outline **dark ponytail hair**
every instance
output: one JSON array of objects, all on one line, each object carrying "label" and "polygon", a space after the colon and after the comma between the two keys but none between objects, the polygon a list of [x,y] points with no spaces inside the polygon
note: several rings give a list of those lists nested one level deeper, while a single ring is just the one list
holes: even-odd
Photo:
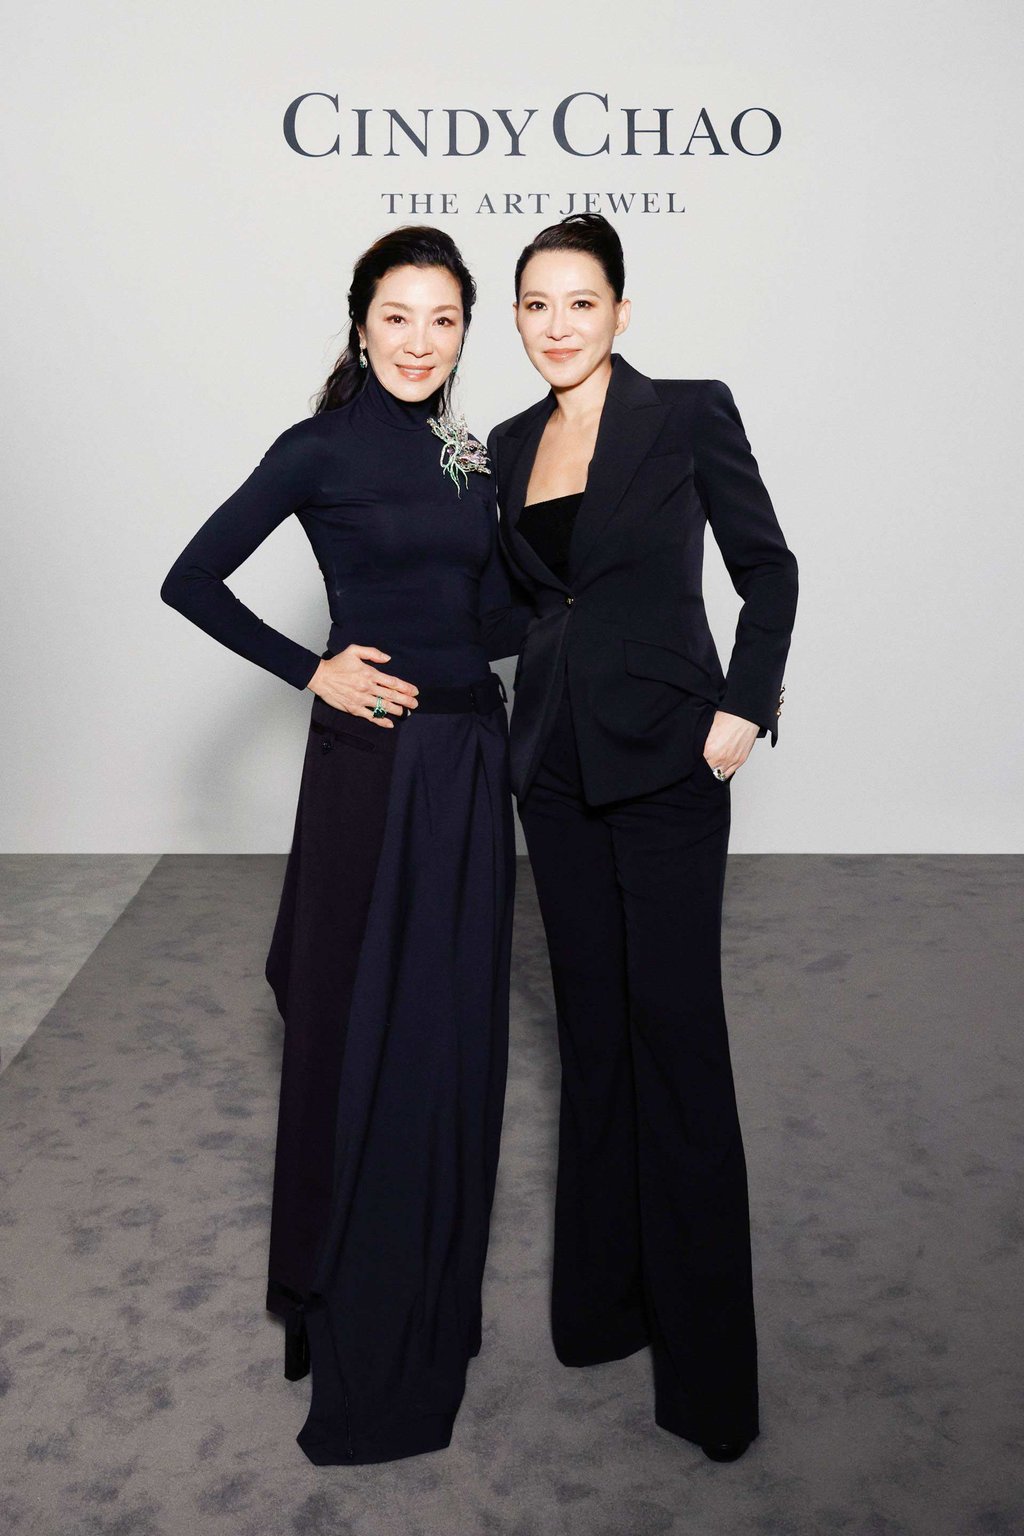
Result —
[{"label": "dark ponytail hair", "polygon": [[[406,265],[441,268],[451,273],[459,285],[462,299],[464,334],[468,329],[476,296],[476,285],[454,241],[442,230],[426,225],[406,225],[389,232],[372,244],[356,261],[348,295],[349,333],[347,345],[316,398],[314,415],[341,407],[357,396],[365,386],[369,371],[359,367],[359,325],[365,325],[369,307],[381,278],[394,268]],[[436,409],[440,415],[448,409],[454,369],[440,389]]]},{"label": "dark ponytail hair", "polygon": [[570,214],[557,223],[546,228],[522,251],[515,269],[515,295],[518,303],[523,272],[530,258],[539,252],[561,250],[584,252],[595,258],[601,266],[617,302],[623,298],[625,277],[624,256],[619,236],[609,221],[599,213]]}]

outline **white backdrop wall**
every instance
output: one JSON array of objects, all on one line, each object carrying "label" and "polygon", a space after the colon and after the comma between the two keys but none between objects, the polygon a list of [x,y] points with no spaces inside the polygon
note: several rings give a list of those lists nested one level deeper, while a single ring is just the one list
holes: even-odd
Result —
[{"label": "white backdrop wall", "polygon": [[[537,0],[471,14],[454,4],[180,3],[172,9],[69,0],[15,14],[5,87],[4,355],[3,764],[1,847],[13,851],[283,851],[289,843],[310,698],[221,648],[158,600],[162,575],[198,524],[243,480],[281,429],[304,416],[343,339],[350,264],[377,233],[414,215],[444,225],[460,243],[481,288],[459,390],[477,434],[545,393],[511,328],[511,281],[517,251],[576,194],[655,193],[685,212],[617,212],[635,318],[620,350],[653,376],[721,377],[731,385],[802,579],[778,748],[759,740],[734,785],[733,851],[1018,851],[1021,845],[1021,538],[1017,453],[1021,432],[1019,6],[994,0],[678,3],[549,5]],[[321,577],[293,518],[232,579],[233,588],[269,622],[319,651],[330,627]],[[719,653],[727,666],[738,602],[709,534],[705,584]],[[314,101],[298,120],[316,148],[341,131],[343,154],[304,159],[286,145],[281,120],[290,101],[311,90],[339,96],[340,113]],[[479,156],[446,157],[443,108],[474,108],[491,124],[492,140]],[[783,127],[775,152],[743,155],[729,139],[729,123],[746,107],[769,107]],[[608,96],[581,99],[570,122],[580,148],[611,138],[609,154],[574,158],[552,140],[553,109],[571,92]],[[388,106],[419,128],[429,107],[430,151],[384,155]],[[653,128],[656,107],[672,108],[668,156],[650,134],[626,157],[625,107]],[[681,155],[702,107],[730,153]],[[500,211],[505,193],[548,194],[543,212],[476,212],[486,194]],[[519,122],[536,108],[516,159],[495,110]],[[434,193],[433,208],[387,207],[383,193]],[[354,107],[367,108],[368,155],[354,156]]]}]

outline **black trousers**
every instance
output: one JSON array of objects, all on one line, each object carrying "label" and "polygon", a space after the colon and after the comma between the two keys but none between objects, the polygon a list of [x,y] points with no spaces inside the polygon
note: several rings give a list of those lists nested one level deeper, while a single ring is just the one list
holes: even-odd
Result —
[{"label": "black trousers", "polygon": [[580,1366],[621,1358],[649,1343],[653,1359],[655,1420],[661,1427],[692,1441],[752,1438],[758,1430],[756,1352],[745,1161],[736,1106],[721,983],[721,916],[730,820],[730,784],[717,781],[702,757],[688,776],[655,793],[592,808],[582,800],[578,757],[566,691],[535,782],[519,804],[550,954],[562,1071],[551,1320],[554,1348],[562,1363]]}]

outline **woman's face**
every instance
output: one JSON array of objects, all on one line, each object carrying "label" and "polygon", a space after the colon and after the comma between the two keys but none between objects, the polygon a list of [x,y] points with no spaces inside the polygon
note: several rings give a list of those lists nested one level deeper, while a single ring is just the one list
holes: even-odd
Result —
[{"label": "woman's face", "polygon": [[379,280],[363,326],[359,327],[360,340],[366,347],[368,360],[381,383],[395,396],[406,401],[425,400],[446,381],[457,361],[464,334],[463,311],[459,282],[447,269],[404,265],[392,269]]},{"label": "woman's face", "polygon": [[569,388],[581,383],[609,360],[613,339],[627,328],[630,311],[629,299],[617,300],[598,259],[586,253],[571,251],[541,251],[531,257],[523,271],[518,302],[514,305],[516,325],[530,361],[550,385]]}]

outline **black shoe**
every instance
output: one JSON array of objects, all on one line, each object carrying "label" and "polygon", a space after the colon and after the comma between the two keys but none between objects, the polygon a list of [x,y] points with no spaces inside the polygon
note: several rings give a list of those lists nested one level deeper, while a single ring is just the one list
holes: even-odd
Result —
[{"label": "black shoe", "polygon": [[304,1378],[310,1371],[310,1355],[304,1315],[304,1310],[301,1305],[291,1309],[285,1321],[285,1356],[284,1373],[287,1380],[296,1381]]},{"label": "black shoe", "polygon": [[731,1462],[740,1458],[752,1443],[750,1439],[731,1441],[701,1443],[701,1449],[709,1459],[719,1462]]}]

